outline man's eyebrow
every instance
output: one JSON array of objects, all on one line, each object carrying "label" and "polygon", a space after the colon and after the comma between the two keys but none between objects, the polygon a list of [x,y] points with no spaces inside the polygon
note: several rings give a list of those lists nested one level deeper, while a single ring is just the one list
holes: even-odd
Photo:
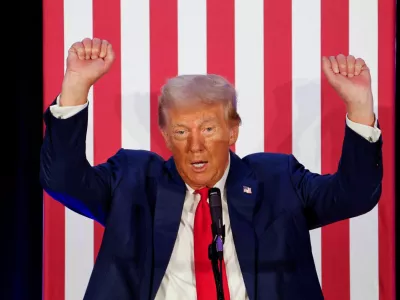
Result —
[{"label": "man's eyebrow", "polygon": [[187,125],[180,123],[176,123],[178,124],[173,124],[172,126],[173,128],[178,127],[186,127],[187,129]]}]

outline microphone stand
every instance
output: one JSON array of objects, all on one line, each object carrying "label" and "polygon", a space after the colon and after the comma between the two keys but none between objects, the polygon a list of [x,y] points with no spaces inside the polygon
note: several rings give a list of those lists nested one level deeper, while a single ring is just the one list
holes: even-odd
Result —
[{"label": "microphone stand", "polygon": [[215,237],[209,246],[208,251],[208,255],[211,262],[216,286],[217,300],[224,300],[223,286],[222,281],[222,268],[223,250],[223,246],[225,235],[225,225],[223,225],[222,237],[216,235],[216,230],[214,225],[212,225],[212,232]]}]

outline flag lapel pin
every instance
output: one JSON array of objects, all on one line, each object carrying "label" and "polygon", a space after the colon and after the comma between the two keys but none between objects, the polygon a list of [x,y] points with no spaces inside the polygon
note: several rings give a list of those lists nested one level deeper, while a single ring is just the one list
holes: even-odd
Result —
[{"label": "flag lapel pin", "polygon": [[251,188],[246,186],[243,186],[243,192],[249,194],[253,193],[252,192]]}]

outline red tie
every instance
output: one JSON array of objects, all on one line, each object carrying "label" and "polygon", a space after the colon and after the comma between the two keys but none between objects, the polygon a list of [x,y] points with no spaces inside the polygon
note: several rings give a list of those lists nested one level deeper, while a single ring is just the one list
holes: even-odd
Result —
[{"label": "red tie", "polygon": [[[207,202],[209,188],[203,188],[194,192],[200,194],[201,198],[196,210],[194,222],[194,249],[195,269],[197,300],[212,300],[217,299],[215,282],[214,279],[211,262],[208,257],[208,247],[212,240],[211,226],[212,222],[208,203]],[[222,275],[224,295],[224,300],[229,300],[230,298],[228,285],[224,262],[222,259]]]}]

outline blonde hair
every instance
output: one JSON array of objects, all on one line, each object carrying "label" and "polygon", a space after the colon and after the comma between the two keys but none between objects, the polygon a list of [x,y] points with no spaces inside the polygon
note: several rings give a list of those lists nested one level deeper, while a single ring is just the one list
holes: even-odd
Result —
[{"label": "blonde hair", "polygon": [[164,127],[166,123],[165,109],[169,107],[176,106],[181,104],[188,105],[193,104],[193,101],[198,101],[211,104],[216,103],[222,103],[224,107],[227,120],[236,122],[240,125],[241,119],[237,111],[237,94],[235,89],[231,83],[221,76],[212,74],[208,74],[206,75],[180,75],[167,80],[166,84],[161,89],[161,94],[158,100],[158,123],[160,128]]}]

